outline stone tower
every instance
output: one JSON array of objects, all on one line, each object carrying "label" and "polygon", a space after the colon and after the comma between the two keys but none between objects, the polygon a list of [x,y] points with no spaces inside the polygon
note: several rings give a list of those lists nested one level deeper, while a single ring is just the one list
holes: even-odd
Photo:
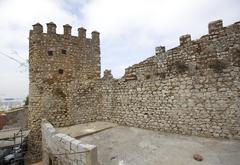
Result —
[{"label": "stone tower", "polygon": [[70,125],[74,122],[71,115],[71,105],[69,104],[70,92],[69,88],[76,82],[84,82],[90,80],[98,80],[100,77],[100,46],[99,33],[95,31],[92,32],[92,38],[86,38],[86,29],[82,28],[78,28],[78,36],[72,36],[71,31],[72,27],[68,24],[63,26],[63,34],[56,34],[56,25],[51,22],[47,24],[47,33],[43,33],[43,26],[38,23],[33,26],[33,30],[30,31],[29,44],[29,61],[30,65],[29,76],[30,81],[29,90],[29,115],[28,119],[30,132],[29,139],[29,152],[32,156],[33,161],[41,158],[41,130],[40,126],[42,118],[45,118],[57,127]]}]

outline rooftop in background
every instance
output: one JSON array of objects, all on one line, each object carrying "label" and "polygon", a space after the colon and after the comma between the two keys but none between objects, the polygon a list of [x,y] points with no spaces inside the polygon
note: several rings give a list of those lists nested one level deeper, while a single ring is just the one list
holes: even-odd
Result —
[{"label": "rooftop in background", "polygon": [[22,98],[0,98],[0,111],[8,111],[12,109],[12,108],[16,108],[21,107],[24,105],[24,99]]}]

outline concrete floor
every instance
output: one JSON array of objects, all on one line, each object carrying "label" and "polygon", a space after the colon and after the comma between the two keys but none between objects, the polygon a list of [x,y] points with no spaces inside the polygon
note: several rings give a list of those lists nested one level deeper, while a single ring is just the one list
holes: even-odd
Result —
[{"label": "concrete floor", "polygon": [[[101,165],[240,165],[240,141],[226,140],[221,140],[209,138],[192,137],[170,134],[166,134],[142,129],[129,127],[117,126],[118,127],[110,128],[78,139],[84,143],[94,144],[97,145],[98,153],[98,159]],[[199,154],[203,156],[204,160],[200,162],[193,159],[193,154]]]}]

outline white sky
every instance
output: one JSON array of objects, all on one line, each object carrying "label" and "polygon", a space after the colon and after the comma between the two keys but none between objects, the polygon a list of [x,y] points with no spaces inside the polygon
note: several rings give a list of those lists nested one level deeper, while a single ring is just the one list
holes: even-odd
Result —
[{"label": "white sky", "polygon": [[[90,36],[91,31],[96,30],[101,33],[101,54],[102,72],[106,69],[111,69],[114,77],[121,77],[124,73],[125,68],[153,55],[156,46],[164,45],[168,49],[178,46],[179,42],[179,36],[187,33],[191,34],[193,39],[197,39],[202,35],[207,34],[207,26],[210,21],[219,19],[223,19],[225,26],[240,21],[240,0],[0,0],[0,52],[4,53],[18,59],[22,62],[28,58],[28,39],[29,31],[35,23],[39,22],[43,25],[46,32],[46,23],[53,21],[58,25],[57,32],[61,34],[63,30],[62,25],[69,24],[73,26],[72,34],[77,35],[77,28],[83,26],[88,29],[88,36]],[[28,92],[28,73],[24,67],[22,67],[17,63],[5,57],[0,54],[0,97],[25,97]]]}]

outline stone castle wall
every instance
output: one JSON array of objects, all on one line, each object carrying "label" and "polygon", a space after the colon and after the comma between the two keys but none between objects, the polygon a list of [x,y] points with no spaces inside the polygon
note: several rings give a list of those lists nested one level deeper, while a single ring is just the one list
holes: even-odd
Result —
[{"label": "stone castle wall", "polygon": [[98,84],[99,80],[94,80],[90,81],[86,81],[85,83],[81,83],[77,81],[72,83],[72,86],[69,87],[69,92],[72,93],[69,100],[69,105],[72,105],[70,110],[72,114],[73,118],[74,124],[78,124],[83,123],[92,122],[96,121],[98,113],[97,113],[99,108],[100,110],[102,102],[102,98],[101,94],[99,90],[101,87],[99,83]]},{"label": "stone castle wall", "polygon": [[[209,23],[209,34],[203,36],[197,40],[191,40],[191,35],[184,35],[180,37],[180,46],[166,51],[164,46],[157,47],[155,55],[126,69],[125,74],[121,79],[114,79],[110,70],[105,70],[103,78],[100,78],[100,56],[99,33],[93,31],[92,38],[87,40],[85,30],[80,28],[78,37],[70,36],[69,25],[65,26],[63,35],[55,34],[56,24],[48,24],[48,33],[42,33],[42,26],[38,24],[34,25],[34,29],[30,33],[30,98],[29,107],[30,143],[33,147],[34,151],[39,152],[41,148],[40,126],[41,118],[45,118],[55,126],[64,126],[100,120],[113,122],[125,125],[167,132],[208,137],[240,138],[240,25],[239,21],[227,27],[223,27],[222,20]],[[48,55],[49,50],[53,50],[54,55]],[[66,50],[67,55],[62,53],[62,49]],[[62,74],[59,69],[63,70]]]},{"label": "stone castle wall", "polygon": [[[190,35],[185,35],[180,38],[180,46],[167,51],[162,47],[157,47],[155,56],[149,58],[126,69],[125,75],[120,79],[113,79],[110,71],[106,70],[102,79],[95,83],[95,87],[83,94],[79,94],[78,101],[82,103],[78,108],[88,112],[88,109],[98,109],[96,120],[110,121],[124,125],[144,128],[167,132],[208,137],[240,138],[240,34],[240,23],[238,22],[227,27],[222,27],[222,21],[216,21],[209,24],[209,34],[201,37],[200,39],[192,41]],[[92,104],[94,106],[89,107],[93,101],[88,99],[81,99],[92,96],[99,99],[98,103]]]},{"label": "stone castle wall", "polygon": [[[92,32],[92,38],[86,38],[86,29],[82,28],[78,28],[78,36],[71,36],[71,25],[64,25],[64,34],[56,34],[56,25],[53,23],[47,23],[47,33],[43,33],[43,28],[41,24],[37,24],[33,25],[33,30],[30,31],[29,48],[30,77],[29,94],[29,115],[28,119],[30,132],[29,139],[29,146],[30,152],[34,155],[40,155],[41,151],[41,134],[40,129],[41,119],[45,118],[55,126],[60,127],[74,124],[76,118],[74,114],[71,110],[76,105],[71,102],[76,96],[72,94],[69,90],[74,88],[75,82],[84,83],[90,80],[95,80],[100,78],[100,60],[99,33],[95,31]],[[87,118],[90,118],[89,113]]]}]

